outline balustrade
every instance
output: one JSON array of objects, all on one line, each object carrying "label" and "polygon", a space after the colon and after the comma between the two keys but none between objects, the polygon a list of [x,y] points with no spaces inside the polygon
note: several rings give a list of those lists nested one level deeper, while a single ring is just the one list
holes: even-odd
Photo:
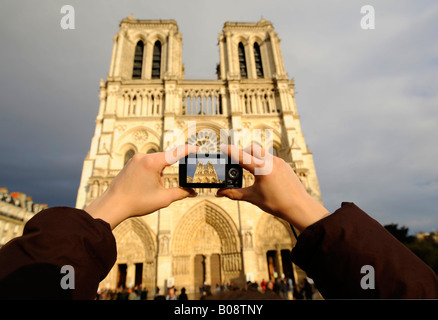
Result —
[{"label": "balustrade", "polygon": [[[278,94],[274,86],[256,87],[252,85],[240,85],[237,90],[229,88],[221,81],[183,81],[178,84],[172,94],[171,103],[175,103],[176,109],[180,115],[191,116],[204,116],[225,115],[229,114],[226,109],[231,105],[231,100],[238,105],[232,105],[230,111],[240,111],[246,115],[268,115],[281,113],[278,100]],[[158,116],[163,114],[165,107],[165,95],[163,86],[148,89],[140,88],[130,88],[124,90],[119,101],[122,105],[119,115],[127,117],[136,116]]]}]

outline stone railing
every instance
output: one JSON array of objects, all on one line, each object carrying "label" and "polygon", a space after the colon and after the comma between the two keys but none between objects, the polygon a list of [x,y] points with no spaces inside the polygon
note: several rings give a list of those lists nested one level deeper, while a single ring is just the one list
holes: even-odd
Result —
[{"label": "stone railing", "polygon": [[225,86],[223,81],[213,80],[209,81],[203,80],[196,81],[192,80],[188,80],[180,83],[180,91],[182,94],[182,98],[181,115],[195,116],[200,115],[221,115],[225,114],[225,102],[226,104]]},{"label": "stone railing", "polygon": [[167,107],[165,105],[168,101],[176,106],[176,113],[185,116],[209,116],[222,115],[227,116],[231,110],[239,112],[246,115],[271,115],[280,113],[280,106],[278,94],[274,84],[241,83],[230,87],[222,80],[183,80],[178,82],[172,92],[172,97],[170,101],[166,99],[166,91],[162,85],[158,84],[143,86],[125,86],[118,99],[118,103],[122,105],[122,108],[118,108],[118,115],[124,117],[147,116],[161,116]]}]

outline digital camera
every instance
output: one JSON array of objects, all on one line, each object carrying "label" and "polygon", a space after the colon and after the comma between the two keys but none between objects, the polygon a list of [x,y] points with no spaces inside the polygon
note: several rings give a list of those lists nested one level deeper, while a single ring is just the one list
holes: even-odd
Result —
[{"label": "digital camera", "polygon": [[242,186],[243,169],[239,164],[233,163],[231,159],[228,155],[221,153],[198,153],[194,154],[190,154],[179,161],[179,184],[181,187],[198,188],[241,188]]}]

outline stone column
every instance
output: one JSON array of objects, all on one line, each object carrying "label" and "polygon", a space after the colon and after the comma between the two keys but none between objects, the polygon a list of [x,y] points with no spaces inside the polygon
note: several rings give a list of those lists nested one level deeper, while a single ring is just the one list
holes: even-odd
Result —
[{"label": "stone column", "polygon": [[225,60],[226,56],[225,58],[224,41],[223,43],[224,38],[223,35],[220,35],[219,38],[220,60],[220,79],[225,79],[226,77]]},{"label": "stone column", "polygon": [[229,31],[225,33],[226,37],[227,52],[227,56],[228,76],[234,76],[234,69],[232,44],[231,35],[231,31],[230,33]]},{"label": "stone column", "polygon": [[281,274],[283,273],[283,267],[282,262],[281,251],[282,250],[278,249],[276,251],[276,256],[278,263],[278,277],[281,278]]},{"label": "stone column", "polygon": [[126,285],[129,289],[129,287],[133,287],[135,283],[135,270],[136,272],[135,264],[133,263],[128,263],[127,266],[126,281]]},{"label": "stone column", "polygon": [[169,32],[168,39],[168,45],[167,64],[167,74],[169,77],[173,77],[175,73],[173,69],[173,60],[175,55],[174,54],[174,31],[172,28]]},{"label": "stone column", "polygon": [[114,75],[113,73],[114,78],[119,78],[121,77],[120,72],[120,68],[122,57],[122,51],[124,39],[124,34],[123,36],[124,31],[120,30],[119,32],[117,44],[117,55],[115,60]]},{"label": "stone column", "polygon": [[116,34],[113,38],[113,45],[112,56],[110,65],[109,76],[112,77],[114,76],[114,72],[116,56],[118,50],[118,44],[119,34]]}]

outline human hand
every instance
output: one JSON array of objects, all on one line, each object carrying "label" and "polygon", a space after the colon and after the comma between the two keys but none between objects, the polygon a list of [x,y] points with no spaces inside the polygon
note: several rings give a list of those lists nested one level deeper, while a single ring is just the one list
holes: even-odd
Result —
[{"label": "human hand", "polygon": [[254,184],[245,188],[231,189],[219,189],[216,196],[224,196],[234,200],[243,200],[252,203],[267,212],[286,220],[301,231],[329,214],[327,209],[309,195],[291,167],[283,159],[273,156],[266,156],[266,151],[258,145],[254,144],[243,151],[232,145],[221,146],[221,151],[227,154],[235,160],[245,169],[252,173],[263,172],[263,168],[268,168],[273,169],[263,174],[255,174],[255,179]]},{"label": "human hand", "polygon": [[[168,166],[176,162],[181,158],[189,154],[198,151],[196,146],[185,145],[166,152],[155,153],[151,154],[143,154],[137,153],[129,160],[125,166],[114,179],[104,193],[85,208],[85,211],[95,218],[99,218],[109,223],[113,229],[124,220],[130,217],[145,215],[168,206],[175,201],[183,199],[187,197],[193,197],[197,195],[193,189],[185,189],[178,187],[168,189],[164,188],[163,170]],[[169,159],[175,162],[169,163]]]}]

